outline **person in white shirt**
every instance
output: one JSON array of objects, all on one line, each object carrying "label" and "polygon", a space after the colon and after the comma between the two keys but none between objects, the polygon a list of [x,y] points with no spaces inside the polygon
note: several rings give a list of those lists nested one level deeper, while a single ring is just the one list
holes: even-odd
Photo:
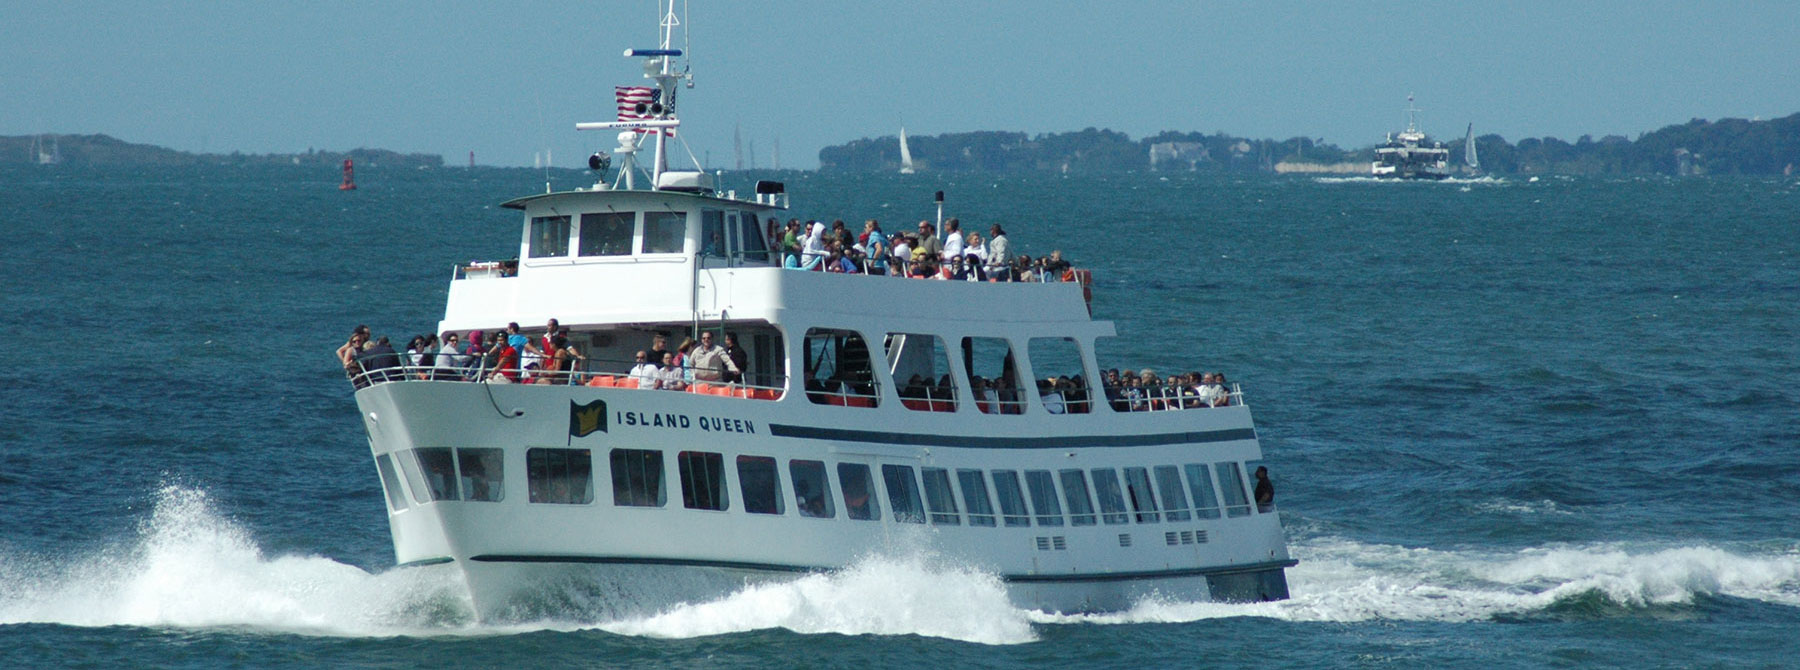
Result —
[{"label": "person in white shirt", "polygon": [[962,256],[964,248],[964,239],[960,229],[960,223],[958,219],[953,217],[944,222],[945,234],[942,252],[942,257],[946,259]]},{"label": "person in white shirt", "polygon": [[639,389],[654,389],[658,387],[659,377],[659,368],[647,360],[647,352],[639,350],[636,354],[636,363],[629,371],[629,377],[635,380]]},{"label": "person in white shirt", "polygon": [[717,382],[725,380],[728,372],[737,372],[735,363],[731,361],[724,348],[714,343],[712,331],[702,331],[700,341],[687,355],[693,360],[692,370],[697,381]]},{"label": "person in white shirt", "polygon": [[987,272],[990,279],[1003,282],[1013,281],[1012,266],[1014,258],[1005,232],[998,224],[994,224],[990,229],[986,258]]},{"label": "person in white shirt", "polygon": [[673,353],[665,353],[662,364],[662,368],[658,373],[658,388],[665,390],[682,390],[686,387],[684,374],[680,366],[675,364]]}]

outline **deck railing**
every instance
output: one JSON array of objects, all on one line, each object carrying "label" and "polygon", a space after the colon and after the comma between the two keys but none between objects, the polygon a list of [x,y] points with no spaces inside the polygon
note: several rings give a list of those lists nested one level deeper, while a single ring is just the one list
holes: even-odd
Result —
[{"label": "deck railing", "polygon": [[1117,412],[1130,412],[1174,411],[1218,407],[1243,404],[1242,392],[1238,384],[1232,383],[1228,390],[1211,398],[1200,393],[1194,387],[1114,387],[1107,389],[1106,401]]}]

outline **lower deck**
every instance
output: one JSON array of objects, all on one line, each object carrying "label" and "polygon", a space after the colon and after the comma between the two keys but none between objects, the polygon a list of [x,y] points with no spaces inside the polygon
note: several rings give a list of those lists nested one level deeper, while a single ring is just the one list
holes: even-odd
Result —
[{"label": "lower deck", "polygon": [[915,547],[983,567],[1016,584],[1143,582],[1274,569],[1290,564],[1275,508],[1253,504],[1247,474],[1260,457],[1246,407],[1177,413],[1192,418],[1157,432],[1060,436],[1025,427],[988,435],[914,432],[903,425],[818,424],[816,418],[832,409],[804,403],[760,403],[696,394],[658,394],[606,388],[409,381],[374,385],[357,393],[388,504],[398,563],[459,562],[487,572],[502,564],[680,565],[778,574],[843,567],[874,550]]}]

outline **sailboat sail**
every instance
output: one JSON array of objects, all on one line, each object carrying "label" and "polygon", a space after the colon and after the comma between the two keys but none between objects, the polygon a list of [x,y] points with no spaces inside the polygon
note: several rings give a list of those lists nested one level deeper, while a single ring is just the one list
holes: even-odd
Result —
[{"label": "sailboat sail", "polygon": [[913,174],[915,171],[912,157],[909,150],[903,126],[900,131],[899,140],[899,145],[901,157],[901,174]]},{"label": "sailboat sail", "polygon": [[1465,153],[1464,157],[1466,166],[1472,170],[1479,169],[1480,165],[1476,149],[1476,145],[1472,130],[1472,122],[1468,129],[1465,140]]}]

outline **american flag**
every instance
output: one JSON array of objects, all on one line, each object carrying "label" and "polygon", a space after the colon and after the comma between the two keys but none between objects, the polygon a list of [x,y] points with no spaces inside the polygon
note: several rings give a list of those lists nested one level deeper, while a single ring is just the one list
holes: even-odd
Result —
[{"label": "american flag", "polygon": [[[642,120],[656,118],[650,112],[650,106],[656,103],[660,96],[660,91],[653,87],[642,87],[620,86],[615,88],[615,95],[617,103],[617,120],[622,121]],[[640,133],[657,132],[653,130],[640,128],[635,131]]]}]

